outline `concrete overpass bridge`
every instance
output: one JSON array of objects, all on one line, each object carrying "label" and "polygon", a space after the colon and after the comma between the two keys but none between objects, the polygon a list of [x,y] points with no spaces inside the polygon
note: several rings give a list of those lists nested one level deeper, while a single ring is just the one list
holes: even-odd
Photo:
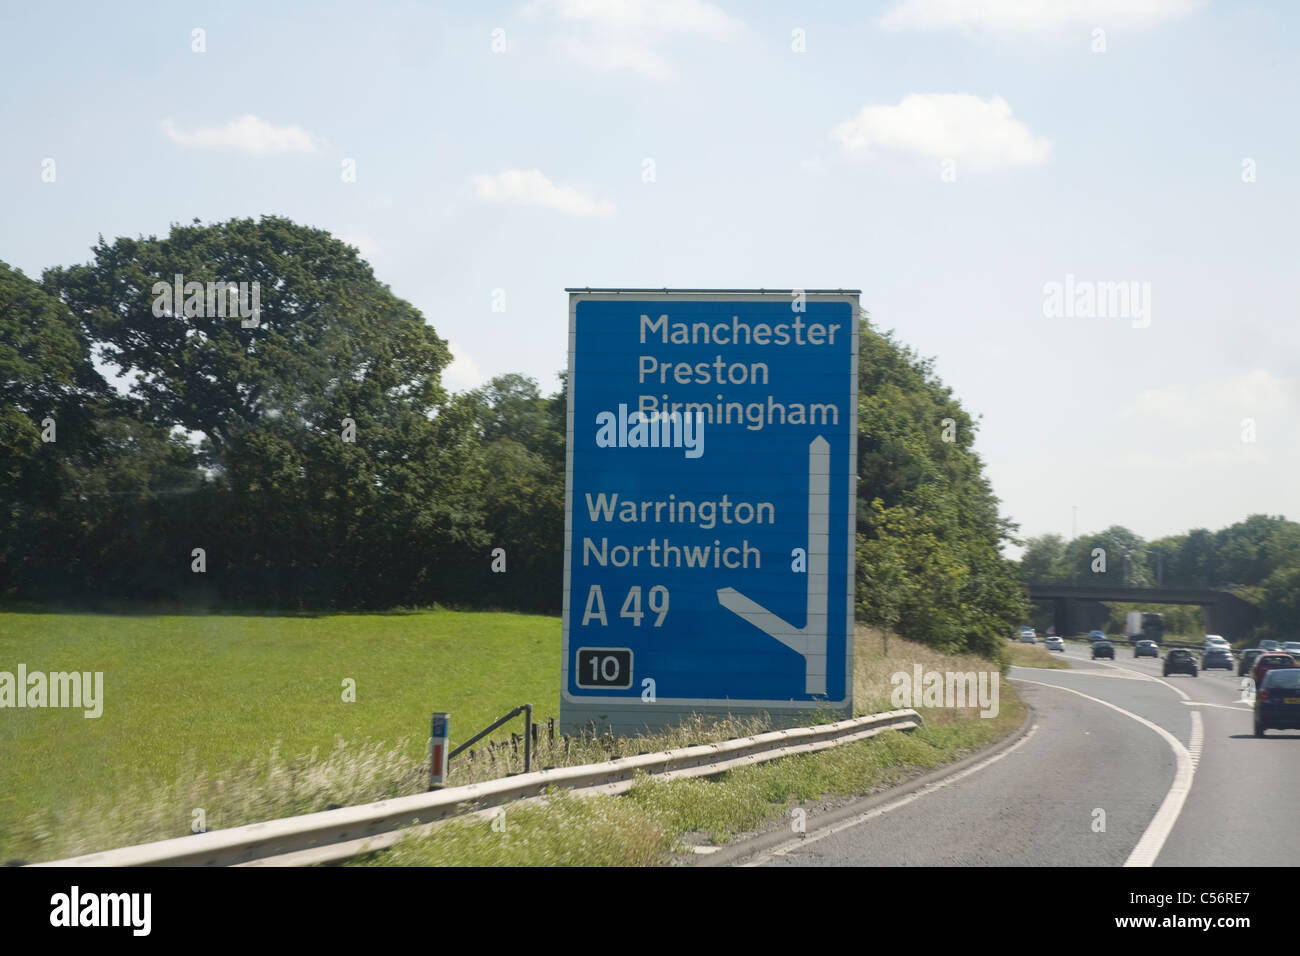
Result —
[{"label": "concrete overpass bridge", "polygon": [[1257,607],[1226,591],[1211,589],[1177,588],[1139,588],[1039,582],[1028,584],[1030,599],[1036,603],[1053,603],[1056,633],[1064,635],[1082,633],[1101,627],[1109,614],[1104,602],[1122,602],[1144,604],[1190,604],[1202,607],[1206,620],[1206,633],[1219,634],[1233,642],[1250,638],[1254,627],[1259,621],[1260,613]]}]

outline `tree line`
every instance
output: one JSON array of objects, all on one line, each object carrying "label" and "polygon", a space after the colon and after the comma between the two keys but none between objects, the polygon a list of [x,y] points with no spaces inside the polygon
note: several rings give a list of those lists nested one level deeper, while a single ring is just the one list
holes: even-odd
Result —
[{"label": "tree line", "polygon": [[[1040,582],[1103,584],[1143,588],[1155,587],[1220,589],[1229,591],[1261,608],[1266,628],[1281,634],[1300,634],[1300,524],[1280,516],[1257,514],[1214,532],[1201,528],[1148,541],[1121,525],[1066,541],[1062,536],[1050,534],[1028,539],[1019,564],[1020,577],[1025,583]],[[1190,609],[1182,609],[1185,614],[1200,613]]]},{"label": "tree line", "polygon": [[[452,395],[441,382],[452,355],[425,316],[379,281],[355,249],[321,231],[271,216],[174,226],[166,237],[99,239],[87,264],[45,269],[39,281],[0,264],[0,597],[61,607],[191,606],[212,609],[331,610],[443,605],[557,612],[562,601],[566,411],[564,377],[550,394],[523,375],[502,375],[480,388]],[[863,321],[860,355],[857,609],[859,618],[944,648],[989,653],[1027,612],[1025,592],[1001,549],[1015,528],[1001,516],[973,444],[975,424],[924,359]],[[258,290],[256,308],[213,309],[212,285],[240,281]]]}]

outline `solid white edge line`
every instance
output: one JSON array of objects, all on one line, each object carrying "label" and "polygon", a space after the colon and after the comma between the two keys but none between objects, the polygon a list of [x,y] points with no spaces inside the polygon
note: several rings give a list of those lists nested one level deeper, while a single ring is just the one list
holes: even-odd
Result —
[{"label": "solid white edge line", "polygon": [[[1035,684],[1075,694],[1112,709],[1140,723],[1159,734],[1173,750],[1177,765],[1174,780],[1163,801],[1125,863],[1124,867],[1148,867],[1153,865],[1177,820],[1192,785],[1195,767],[1191,752],[1172,733],[1152,722],[1112,703],[1064,686],[1021,678],[1011,678],[1022,683]],[[1191,742],[1196,748],[1196,757],[1199,761],[1202,740],[1201,715],[1196,711],[1190,711],[1193,718]]]},{"label": "solid white edge line", "polygon": [[941,789],[981,770],[1015,751],[1030,739],[1039,727],[1035,722],[1023,738],[1010,747],[952,775],[931,783],[903,797],[806,836],[792,839],[767,852],[758,855],[739,866],[743,868],[760,866],[772,858],[786,855],[827,837],[863,823],[906,805],[923,796]]}]

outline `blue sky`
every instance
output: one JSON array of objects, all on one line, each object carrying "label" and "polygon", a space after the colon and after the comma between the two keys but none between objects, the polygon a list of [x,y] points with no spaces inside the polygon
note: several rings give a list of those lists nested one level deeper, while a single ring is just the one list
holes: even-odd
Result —
[{"label": "blue sky", "polygon": [[[1298,517],[1300,338],[1294,299],[1300,187],[1300,5],[1186,0],[890,0],[878,3],[773,4],[694,0],[540,0],[526,3],[18,4],[8,0],[0,33],[0,258],[37,277],[45,267],[86,261],[97,236],[165,235],[172,223],[278,213],[346,239],[454,346],[448,385],[465,389],[503,372],[529,373],[549,392],[566,361],[567,286],[859,288],[873,323],[920,351],[981,423],[977,445],[1004,510],[1026,534],[1069,533],[1075,505],[1080,533],[1120,523],[1149,538],[1265,512]],[[1134,295],[1123,314],[1049,314],[1046,287],[1121,282]]]}]

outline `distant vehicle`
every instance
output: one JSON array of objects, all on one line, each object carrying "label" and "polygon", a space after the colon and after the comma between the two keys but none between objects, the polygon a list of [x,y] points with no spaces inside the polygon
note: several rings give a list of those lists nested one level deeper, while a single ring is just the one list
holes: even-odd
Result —
[{"label": "distant vehicle", "polygon": [[1148,656],[1159,658],[1159,647],[1153,641],[1147,640],[1138,640],[1134,646],[1134,658]]},{"label": "distant vehicle", "polygon": [[1213,646],[1218,646],[1226,649],[1230,649],[1230,643],[1220,635],[1206,635],[1204,642],[1205,649],[1209,649]]},{"label": "distant vehicle", "polygon": [[1282,647],[1281,643],[1273,640],[1263,640],[1259,642],[1260,648],[1267,651],[1281,651]]},{"label": "distant vehicle", "polygon": [[1064,652],[1065,648],[1063,638],[1054,635],[1046,637],[1045,644],[1049,651],[1059,651]]},{"label": "distant vehicle", "polygon": [[1020,643],[1036,644],[1036,639],[1035,634],[1032,632],[1021,632],[1020,639]]},{"label": "distant vehicle", "polygon": [[1256,692],[1254,706],[1254,736],[1261,737],[1267,729],[1300,729],[1300,668],[1275,668],[1266,673]]},{"label": "distant vehicle", "polygon": [[1143,639],[1151,640],[1158,644],[1162,643],[1163,635],[1163,618],[1161,614],[1148,612],[1131,612],[1126,615],[1125,634],[1130,640]]},{"label": "distant vehicle", "polygon": [[1266,652],[1256,657],[1252,672],[1252,678],[1257,689],[1262,685],[1264,676],[1269,670],[1281,668],[1292,668],[1297,666],[1295,658],[1287,654],[1275,652]]},{"label": "distant vehicle", "polygon": [[1300,642],[1285,642],[1282,647],[1282,651],[1294,655],[1292,656],[1300,655]]},{"label": "distant vehicle", "polygon": [[1233,659],[1230,650],[1216,646],[1202,654],[1201,667],[1206,670],[1221,668],[1229,671],[1233,670]]},{"label": "distant vehicle", "polygon": [[1106,640],[1107,636],[1104,631],[1096,629],[1089,631],[1089,637],[1091,641]]},{"label": "distant vehicle", "polygon": [[1195,655],[1189,650],[1180,647],[1169,650],[1164,660],[1162,672],[1164,677],[1176,673],[1186,673],[1194,677],[1198,676],[1198,667]]},{"label": "distant vehicle", "polygon": [[1093,642],[1092,648],[1091,659],[1095,660],[1102,656],[1113,660],[1115,656],[1114,644],[1105,640]]},{"label": "distant vehicle", "polygon": [[1254,660],[1265,651],[1260,648],[1249,648],[1241,651],[1238,660],[1237,676],[1246,676],[1248,672],[1252,669]]}]

